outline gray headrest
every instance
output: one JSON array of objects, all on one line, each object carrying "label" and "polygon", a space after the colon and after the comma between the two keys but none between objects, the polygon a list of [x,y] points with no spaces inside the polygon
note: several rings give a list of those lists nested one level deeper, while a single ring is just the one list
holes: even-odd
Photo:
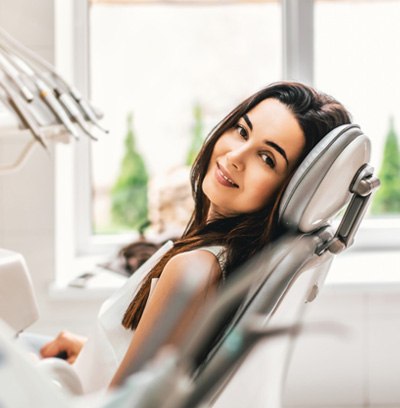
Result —
[{"label": "gray headrest", "polygon": [[294,174],[282,198],[279,213],[281,222],[289,228],[307,232],[315,230],[328,223],[343,207],[349,200],[351,195],[349,188],[360,167],[369,162],[370,154],[370,142],[357,125],[349,124],[340,126],[334,129],[317,144],[306,157]]}]

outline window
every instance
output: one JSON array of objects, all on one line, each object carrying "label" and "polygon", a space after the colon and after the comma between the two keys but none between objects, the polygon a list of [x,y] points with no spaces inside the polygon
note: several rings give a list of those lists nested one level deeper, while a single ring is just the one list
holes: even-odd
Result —
[{"label": "window", "polygon": [[187,156],[196,139],[203,138],[220,119],[242,99],[266,84],[281,79],[281,10],[278,2],[266,2],[231,4],[186,3],[174,4],[125,4],[96,2],[91,4],[89,17],[90,39],[90,83],[91,97],[106,113],[104,122],[112,133],[92,145],[93,209],[93,234],[119,233],[139,227],[146,219],[146,214],[128,214],[122,201],[126,199],[130,208],[146,205],[140,196],[147,193],[138,187],[135,197],[123,197],[123,179],[130,170],[121,166],[124,155],[128,154],[124,142],[128,125],[132,129],[135,141],[135,150],[142,156],[131,159],[140,161],[141,173],[146,169],[150,191],[149,214],[152,223],[157,222],[157,230],[163,229],[166,222],[159,221],[153,207],[157,207],[157,186],[177,181],[187,169],[183,166],[190,160]]},{"label": "window", "polygon": [[[394,49],[395,16],[399,1],[317,1],[307,0],[297,3],[289,1],[234,1],[221,3],[198,0],[171,2],[154,1],[136,2],[93,1],[89,9],[87,3],[75,0],[78,23],[75,28],[76,68],[75,82],[82,88],[90,84],[91,98],[106,114],[104,123],[113,132],[90,146],[80,143],[77,164],[80,168],[78,181],[77,237],[80,253],[92,252],[107,243],[120,243],[127,240],[124,229],[114,225],[108,216],[111,212],[111,191],[120,173],[120,163],[123,156],[128,116],[132,112],[136,149],[141,155],[150,180],[165,175],[174,164],[184,165],[194,134],[193,128],[200,123],[203,137],[226,112],[245,96],[267,83],[284,78],[307,81],[335,96],[345,104],[373,141],[373,164],[379,169],[389,114],[393,114],[400,127],[400,120],[392,110],[384,87],[389,86],[394,101],[398,92],[392,81],[398,71],[398,53]],[[394,216],[363,223],[362,230],[356,242],[371,247],[400,245],[400,228]],[[386,31],[376,26],[363,10],[379,10],[391,16],[393,23],[384,24]],[[385,60],[385,68],[390,67],[392,75],[380,73],[374,60],[383,49],[387,53],[378,60]],[[355,35],[361,25],[363,34]],[[358,15],[356,28],[354,24],[354,15]],[[387,48],[379,47],[382,42],[388,44]],[[379,80],[387,85],[378,87]],[[88,191],[94,192],[89,200]]]},{"label": "window", "polygon": [[[399,37],[398,21],[400,17],[400,1],[323,1],[316,0],[314,8],[314,40],[315,52],[314,85],[333,95],[344,104],[352,114],[354,122],[360,124],[364,132],[372,139],[372,155],[371,162],[382,178],[383,153],[387,136],[392,126],[398,136],[397,140],[400,145],[400,110],[399,106],[400,90],[400,44],[393,40]],[[396,186],[390,187],[391,191],[386,193],[391,202],[390,206],[379,205],[381,198],[377,193],[369,210],[368,219],[362,224],[368,228],[361,240],[365,242],[366,234],[369,235],[369,246],[392,245],[399,247],[400,225],[400,180]],[[400,153],[391,159],[400,164]]]}]

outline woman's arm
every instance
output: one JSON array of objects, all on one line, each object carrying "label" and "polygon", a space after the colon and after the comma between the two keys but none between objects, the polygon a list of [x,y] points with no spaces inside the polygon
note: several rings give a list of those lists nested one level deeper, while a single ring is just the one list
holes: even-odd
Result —
[{"label": "woman's arm", "polygon": [[128,370],[129,365],[133,362],[137,355],[138,350],[155,331],[155,326],[160,316],[162,315],[170,297],[175,294],[178,287],[184,276],[190,275],[194,276],[199,283],[188,307],[183,313],[182,317],[166,344],[178,345],[183,339],[190,325],[207,299],[214,291],[221,272],[218,262],[214,255],[207,251],[203,250],[195,250],[174,256],[166,265],[154,291],[150,298],[127,351],[110,385],[112,387],[120,385],[124,377]]}]

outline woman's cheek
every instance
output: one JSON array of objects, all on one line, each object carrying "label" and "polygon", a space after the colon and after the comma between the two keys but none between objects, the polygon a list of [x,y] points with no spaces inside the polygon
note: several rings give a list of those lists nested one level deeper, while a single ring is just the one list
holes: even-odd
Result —
[{"label": "woman's cheek", "polygon": [[258,209],[260,209],[268,204],[275,195],[279,188],[279,183],[271,183],[270,178],[266,179],[260,180],[254,185],[253,190],[252,199],[254,203],[257,203]]}]

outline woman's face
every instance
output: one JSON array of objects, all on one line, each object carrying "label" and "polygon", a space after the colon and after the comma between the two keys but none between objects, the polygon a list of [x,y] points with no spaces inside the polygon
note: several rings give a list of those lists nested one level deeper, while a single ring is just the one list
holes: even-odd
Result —
[{"label": "woman's face", "polygon": [[206,175],[202,185],[203,191],[210,201],[210,208],[209,217],[222,216],[231,216],[258,211],[266,205],[291,171],[301,154],[305,143],[304,135],[295,117],[287,107],[276,99],[269,98],[262,101],[240,119],[234,128],[228,130],[220,137],[214,147]]}]

